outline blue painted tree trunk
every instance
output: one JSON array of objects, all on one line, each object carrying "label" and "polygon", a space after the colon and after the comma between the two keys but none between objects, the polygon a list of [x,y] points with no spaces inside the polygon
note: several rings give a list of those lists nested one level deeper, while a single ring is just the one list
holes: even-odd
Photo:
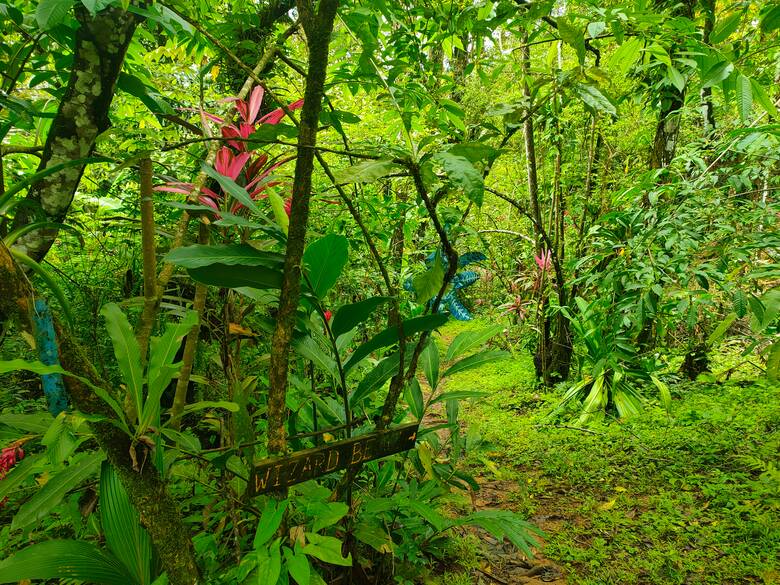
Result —
[{"label": "blue painted tree trunk", "polygon": [[[35,339],[40,361],[47,365],[60,365],[52,314],[46,301],[38,298],[35,302],[34,324],[35,328]],[[59,413],[68,409],[68,399],[62,376],[58,374],[41,375],[43,389],[48,402],[48,409],[55,418]]]}]

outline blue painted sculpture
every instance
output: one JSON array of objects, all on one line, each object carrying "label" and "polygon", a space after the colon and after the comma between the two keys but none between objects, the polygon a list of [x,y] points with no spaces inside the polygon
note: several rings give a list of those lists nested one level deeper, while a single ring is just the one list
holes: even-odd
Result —
[{"label": "blue painted sculpture", "polygon": [[[35,339],[39,354],[39,360],[46,365],[60,365],[52,314],[46,301],[38,298],[35,302],[35,312],[33,317],[35,332]],[[68,399],[62,376],[58,374],[47,374],[41,376],[43,389],[48,402],[48,410],[55,417],[68,408]]]},{"label": "blue painted sculpture", "polygon": [[[449,311],[456,320],[463,321],[472,320],[473,316],[460,299],[461,291],[472,285],[478,280],[479,276],[475,271],[465,270],[455,274],[449,282],[450,288],[443,297],[439,308],[439,312]],[[463,268],[469,264],[486,260],[486,256],[480,252],[467,252],[458,258],[458,267]],[[432,252],[425,260],[427,266],[430,270],[436,258],[437,252]],[[440,258],[445,272],[450,264],[446,255],[442,254]],[[408,278],[404,283],[404,288],[409,291],[414,291],[412,279]]]}]

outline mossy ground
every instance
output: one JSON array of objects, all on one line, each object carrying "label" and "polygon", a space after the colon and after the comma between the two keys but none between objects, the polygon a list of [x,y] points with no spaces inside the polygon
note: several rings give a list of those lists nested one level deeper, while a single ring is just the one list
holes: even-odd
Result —
[{"label": "mossy ground", "polygon": [[[464,405],[462,419],[481,434],[482,445],[469,453],[463,465],[475,476],[515,487],[502,497],[504,504],[528,517],[547,531],[543,555],[564,570],[567,583],[590,585],[603,584],[780,583],[780,464],[780,386],[750,379],[752,371],[728,382],[701,381],[672,384],[673,405],[669,414],[650,401],[643,415],[630,420],[595,423],[581,429],[567,417],[549,417],[563,392],[535,386],[531,356],[520,352],[511,360],[498,362],[454,376],[447,383],[447,390],[482,390],[490,396]],[[465,328],[456,322],[443,330],[442,346]],[[448,583],[462,583],[467,569],[460,575],[450,575]],[[486,323],[470,323],[464,327],[477,327]],[[716,372],[729,366],[721,363]]]}]

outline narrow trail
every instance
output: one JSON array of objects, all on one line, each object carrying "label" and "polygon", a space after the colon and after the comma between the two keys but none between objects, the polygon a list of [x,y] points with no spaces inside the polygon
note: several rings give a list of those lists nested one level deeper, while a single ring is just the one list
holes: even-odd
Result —
[{"label": "narrow trail", "polygon": [[[530,558],[506,541],[499,541],[480,529],[470,529],[479,539],[483,546],[481,565],[474,569],[471,575],[474,585],[485,585],[491,584],[505,585],[550,583],[562,585],[567,583],[563,570],[544,556],[545,538],[539,538],[540,547],[534,549],[534,557]],[[489,473],[475,473],[474,478],[481,488],[470,493],[473,511],[488,510],[502,510],[517,511],[516,494],[522,491],[517,481],[496,479]],[[556,511],[541,512],[528,520],[549,535],[555,532],[562,519]],[[447,421],[443,403],[439,403],[430,410],[422,420],[425,427],[437,426]],[[445,330],[439,340],[440,346],[448,347],[459,331]],[[436,432],[442,445],[448,441],[450,432],[445,428]],[[420,382],[426,397],[430,392],[430,388],[421,374]],[[449,381],[445,379],[440,383],[439,392],[445,391]],[[464,432],[467,425],[461,416],[460,425]],[[443,361],[440,368],[444,370],[449,364]]]}]

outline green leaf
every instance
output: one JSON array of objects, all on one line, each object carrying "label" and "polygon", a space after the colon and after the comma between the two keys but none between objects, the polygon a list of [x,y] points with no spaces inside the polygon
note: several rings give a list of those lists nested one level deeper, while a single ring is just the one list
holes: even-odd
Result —
[{"label": "green leaf", "polygon": [[767,377],[770,382],[778,382],[780,379],[780,341],[775,341],[770,347],[768,351],[766,363],[766,371]]},{"label": "green leaf", "polygon": [[404,387],[404,397],[410,408],[412,415],[419,420],[421,420],[424,414],[424,400],[421,388],[419,382],[415,377]]},{"label": "green leaf", "polygon": [[[392,345],[400,340],[400,330],[396,327],[389,327],[379,333],[363,344],[359,346],[344,365],[345,372],[347,372],[363,359],[375,350]],[[413,335],[421,332],[435,329],[443,325],[447,320],[447,316],[443,314],[432,314],[413,318],[403,321],[403,327],[404,337],[408,339]]]},{"label": "green leaf", "polygon": [[[0,501],[3,501],[7,495],[17,488],[31,476],[41,470],[47,463],[44,459],[42,454],[36,454],[27,456],[10,470],[0,483]],[[51,416],[47,414],[48,417],[51,421]]]},{"label": "green leaf", "polygon": [[331,324],[331,331],[335,339],[350,331],[361,323],[365,322],[377,307],[391,300],[391,297],[372,297],[358,302],[341,306],[336,311]]},{"label": "green leaf", "polygon": [[484,181],[482,175],[466,157],[455,154],[449,151],[444,151],[435,154],[433,158],[442,164],[445,172],[452,183],[457,187],[462,189],[467,198],[472,201],[478,206],[482,205],[484,197]]},{"label": "green leaf", "polygon": [[727,61],[722,61],[715,64],[707,70],[707,71],[702,77],[702,88],[712,87],[719,84],[730,76],[734,70],[733,64]]},{"label": "green leaf", "polygon": [[195,281],[209,285],[228,288],[238,288],[247,287],[261,289],[281,289],[282,275],[281,270],[274,269],[263,266],[248,267],[239,265],[227,265],[218,263],[207,266],[188,269],[188,273]]},{"label": "green leaf", "polygon": [[440,402],[452,400],[457,400],[475,398],[480,398],[488,396],[489,394],[485,392],[464,390],[462,391],[455,391],[442,393],[434,398],[431,402],[432,405]]},{"label": "green leaf", "polygon": [[750,80],[754,98],[769,115],[773,117],[778,117],[778,111],[773,101],[763,86],[754,79],[751,78]]},{"label": "green leaf", "polygon": [[595,85],[578,83],[574,85],[576,93],[586,106],[592,110],[598,112],[606,113],[612,116],[617,116],[617,111],[615,107],[612,103]]},{"label": "green leaf", "polygon": [[29,546],[10,557],[0,562],[0,583],[14,583],[20,581],[33,579],[40,580],[51,580],[70,579],[103,585],[140,585],[127,574],[127,570],[117,559],[103,551],[94,544],[89,542],[73,540],[50,540]]},{"label": "green leaf", "polygon": [[736,31],[739,26],[742,16],[741,11],[728,16],[724,19],[719,19],[710,34],[709,41],[712,45],[717,44],[727,39],[730,35]]},{"label": "green leaf", "polygon": [[50,29],[62,22],[65,16],[74,4],[76,0],[41,0],[37,7],[35,15],[36,21],[41,30],[45,31]]},{"label": "green leaf", "polygon": [[307,514],[314,517],[312,532],[318,532],[326,527],[334,525],[342,519],[349,512],[349,508],[346,504],[339,502],[316,502],[307,507]]},{"label": "green leaf", "polygon": [[255,551],[257,562],[256,572],[258,585],[276,585],[281,572],[281,558],[280,541],[277,539],[268,549],[262,548]]},{"label": "green leaf", "polygon": [[488,363],[504,359],[510,358],[511,354],[505,351],[491,350],[487,350],[467,357],[457,362],[447,369],[441,378],[444,378],[452,375],[458,373],[481,366]]},{"label": "green leaf", "polygon": [[651,380],[658,390],[661,398],[661,402],[665,409],[669,412],[671,408],[671,394],[669,389],[667,385],[655,376],[651,375]]},{"label": "green leaf", "polygon": [[308,335],[303,336],[296,336],[293,340],[292,344],[295,350],[303,357],[311,361],[331,377],[338,378],[338,368],[334,359],[323,351],[314,339]]},{"label": "green leaf", "polygon": [[202,170],[209,176],[218,182],[224,192],[232,197],[259,217],[265,217],[264,213],[257,205],[246,190],[231,179],[221,174],[213,168],[204,162],[201,166]]},{"label": "green leaf", "polygon": [[[153,114],[164,115],[172,115],[176,113],[174,109],[159,93],[156,89],[147,85],[137,76],[122,72],[119,77],[117,83],[117,88],[139,99]],[[99,10],[112,2],[102,0],[81,0],[89,10],[90,7],[86,4],[90,4],[94,7],[90,11],[94,16],[95,8]]]},{"label": "green leaf", "polygon": [[426,346],[421,353],[420,358],[423,371],[432,390],[435,390],[438,384],[439,378],[439,355],[438,348],[434,340],[430,338]]},{"label": "green leaf", "polygon": [[273,212],[275,220],[285,235],[287,235],[289,230],[289,217],[285,208],[285,203],[283,198],[278,193],[276,189],[270,187],[265,190]]},{"label": "green leaf", "polygon": [[258,524],[253,542],[253,546],[255,550],[259,550],[269,542],[280,526],[287,508],[288,502],[287,500],[278,501],[273,498],[269,498],[263,510]]},{"label": "green leaf", "polygon": [[770,7],[763,15],[761,18],[761,28],[762,32],[767,33],[780,28],[780,4]]},{"label": "green leaf", "polygon": [[342,170],[336,173],[336,184],[355,183],[370,183],[390,174],[400,171],[403,167],[397,163],[387,159],[381,159],[377,160],[367,160]]},{"label": "green leaf", "polygon": [[633,37],[621,44],[609,59],[610,66],[617,68],[624,76],[634,64],[639,56],[642,48],[642,42],[639,38]]},{"label": "green leaf", "polygon": [[171,381],[178,373],[178,369],[172,365],[180,348],[182,339],[199,323],[198,312],[190,310],[186,312],[184,318],[178,323],[168,323],[163,336],[150,338],[150,354],[147,372],[147,397],[144,404],[142,413],[139,418],[139,428],[142,432],[157,421],[160,413],[160,400],[163,393]]},{"label": "green leaf", "polygon": [[311,573],[311,569],[308,558],[303,554],[297,551],[293,551],[286,547],[283,550],[289,573],[298,585],[310,585]]},{"label": "green leaf", "polygon": [[143,377],[139,345],[126,316],[115,303],[108,303],[101,309],[101,315],[106,319],[106,328],[111,339],[117,363],[128,393],[133,401],[136,411],[140,415],[143,409]]},{"label": "green leaf", "polygon": [[258,250],[248,244],[231,244],[209,245],[196,244],[189,246],[176,248],[170,251],[165,257],[165,261],[187,268],[198,268],[215,264],[250,266],[265,266],[275,268],[282,268],[284,261],[284,256],[278,253]]},{"label": "green leaf", "polygon": [[603,33],[606,28],[606,23],[600,21],[588,23],[587,30],[590,37],[594,39],[598,37],[602,33]]},{"label": "green leaf", "polygon": [[54,475],[22,506],[14,517],[11,526],[12,530],[31,528],[39,521],[48,515],[62,500],[66,493],[78,487],[87,479],[96,473],[98,468],[105,457],[102,453],[83,453],[76,456],[68,466]]},{"label": "green leaf", "polygon": [[571,23],[567,17],[560,17],[556,19],[558,32],[561,39],[575,50],[580,66],[584,65],[585,59],[585,39],[584,30]]},{"label": "green leaf", "polygon": [[736,80],[736,102],[741,121],[744,123],[748,123],[751,116],[753,102],[752,87],[750,79],[740,73]]},{"label": "green leaf", "polygon": [[685,89],[686,81],[684,76],[680,72],[680,71],[673,66],[669,65],[671,66],[667,66],[667,78],[672,86],[674,86],[680,93]]},{"label": "green leaf", "polygon": [[424,272],[416,276],[412,280],[412,285],[415,291],[417,302],[423,304],[434,298],[439,292],[444,282],[445,271],[443,265],[440,253],[437,252],[434,259],[432,266]]},{"label": "green leaf", "polygon": [[329,234],[308,245],[303,256],[303,260],[307,267],[307,275],[313,292],[318,299],[323,299],[331,287],[335,284],[347,262],[349,245],[346,237],[336,234]]},{"label": "green leaf", "polygon": [[325,536],[314,533],[306,533],[307,544],[301,549],[304,554],[311,556],[327,563],[342,566],[351,566],[352,562],[351,553],[344,558],[341,552],[342,546],[342,542],[337,538],[330,536]]},{"label": "green leaf", "polygon": [[714,347],[723,337],[728,329],[738,317],[736,313],[732,312],[727,315],[724,319],[708,337],[705,343],[710,347]]},{"label": "green leaf", "polygon": [[68,299],[64,292],[49,270],[39,263],[22,252],[14,248],[8,248],[15,260],[20,263],[28,267],[43,280],[46,285],[58,301],[64,312],[67,321],[72,327],[74,322],[70,304]]},{"label": "green leaf", "polygon": [[449,346],[445,359],[449,362],[458,357],[471,350],[481,346],[504,329],[503,325],[494,325],[483,329],[474,331],[465,331],[456,336]]},{"label": "green leaf", "polygon": [[208,409],[223,409],[232,412],[238,412],[240,408],[239,405],[234,402],[228,401],[199,401],[191,404],[185,405],[184,410],[185,413]]},{"label": "green leaf", "polygon": [[[350,404],[353,408],[374,391],[381,387],[385,382],[393,376],[398,373],[400,357],[398,352],[394,352],[389,356],[380,361],[374,368],[365,375],[354,392],[350,397]],[[414,347],[414,344],[409,344],[404,353],[404,368],[409,365]]]},{"label": "green leaf", "polygon": [[141,585],[149,585],[152,580],[152,545],[150,536],[140,523],[140,515],[131,505],[128,495],[111,465],[106,460],[102,464],[99,487],[99,501],[101,521],[107,545],[118,559],[125,565],[130,576]]}]

